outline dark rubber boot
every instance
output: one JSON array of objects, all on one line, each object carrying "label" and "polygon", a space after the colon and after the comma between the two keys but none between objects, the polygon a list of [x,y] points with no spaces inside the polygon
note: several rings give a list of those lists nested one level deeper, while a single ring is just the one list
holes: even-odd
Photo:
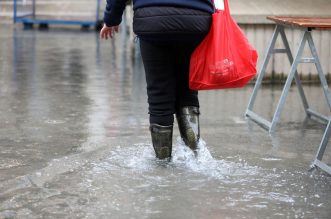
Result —
[{"label": "dark rubber boot", "polygon": [[198,142],[200,137],[199,116],[200,112],[198,107],[191,106],[187,106],[179,109],[176,114],[176,116],[180,133],[181,136],[185,144],[189,147],[195,152],[198,147]]},{"label": "dark rubber boot", "polygon": [[173,126],[163,126],[156,124],[151,124],[150,127],[151,134],[153,146],[157,158],[162,159],[171,158],[172,148],[172,140],[173,130]]}]

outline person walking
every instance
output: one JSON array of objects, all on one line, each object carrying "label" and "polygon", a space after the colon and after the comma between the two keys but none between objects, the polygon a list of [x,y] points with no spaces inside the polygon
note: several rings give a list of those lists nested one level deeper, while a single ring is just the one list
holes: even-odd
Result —
[{"label": "person walking", "polygon": [[[189,90],[189,71],[190,57],[195,48],[199,45],[209,31],[211,23],[211,16],[214,11],[212,0],[133,0],[133,8],[134,12],[133,21],[133,31],[138,36],[140,44],[140,48],[146,76],[149,113],[150,129],[153,147],[157,158],[162,159],[170,159],[172,151],[172,142],[174,115],[175,113],[178,124],[180,135],[186,145],[196,152],[200,136],[198,91]],[[115,32],[118,32],[118,26],[121,22],[123,13],[128,0],[107,0],[106,7],[104,13],[104,25],[100,33],[101,39],[107,39],[112,38]]]}]

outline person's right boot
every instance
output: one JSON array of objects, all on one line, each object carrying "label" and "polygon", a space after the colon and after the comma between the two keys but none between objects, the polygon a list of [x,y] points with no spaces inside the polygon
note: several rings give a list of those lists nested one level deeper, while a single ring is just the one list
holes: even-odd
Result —
[{"label": "person's right boot", "polygon": [[157,158],[162,159],[169,159],[171,158],[172,148],[172,144],[173,126],[163,126],[156,124],[151,124],[150,126],[150,130],[151,134],[153,147]]},{"label": "person's right boot", "polygon": [[198,107],[192,106],[186,106],[188,107],[183,107],[177,110],[176,116],[180,133],[181,136],[185,144],[189,147],[194,151],[196,152],[196,151],[198,147],[198,142],[200,137],[199,116],[200,112]]}]

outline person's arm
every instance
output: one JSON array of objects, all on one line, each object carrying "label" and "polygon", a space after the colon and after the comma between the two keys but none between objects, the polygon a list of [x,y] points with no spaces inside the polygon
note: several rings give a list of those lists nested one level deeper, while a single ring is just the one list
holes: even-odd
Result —
[{"label": "person's arm", "polygon": [[104,39],[112,38],[114,32],[118,32],[118,25],[121,23],[122,19],[123,12],[125,8],[127,0],[107,0],[106,3],[106,7],[104,13],[104,25],[100,32],[100,36],[103,40]]},{"label": "person's arm", "polygon": [[104,13],[104,22],[108,27],[117,26],[121,23],[122,19],[123,12],[125,8],[127,0],[107,0],[106,3],[106,7]]}]

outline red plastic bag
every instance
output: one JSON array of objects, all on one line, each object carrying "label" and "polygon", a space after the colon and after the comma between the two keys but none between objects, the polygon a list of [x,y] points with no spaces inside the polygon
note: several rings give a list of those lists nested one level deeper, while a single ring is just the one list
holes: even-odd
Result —
[{"label": "red plastic bag", "polygon": [[196,49],[191,56],[189,82],[190,89],[195,90],[221,89],[228,88],[235,88],[242,87],[248,83],[256,74],[256,66],[258,55],[255,49],[250,44],[244,34],[236,23],[231,17],[227,0],[224,0],[224,10],[216,9],[215,13],[212,16],[212,25],[210,31],[200,45]]}]

